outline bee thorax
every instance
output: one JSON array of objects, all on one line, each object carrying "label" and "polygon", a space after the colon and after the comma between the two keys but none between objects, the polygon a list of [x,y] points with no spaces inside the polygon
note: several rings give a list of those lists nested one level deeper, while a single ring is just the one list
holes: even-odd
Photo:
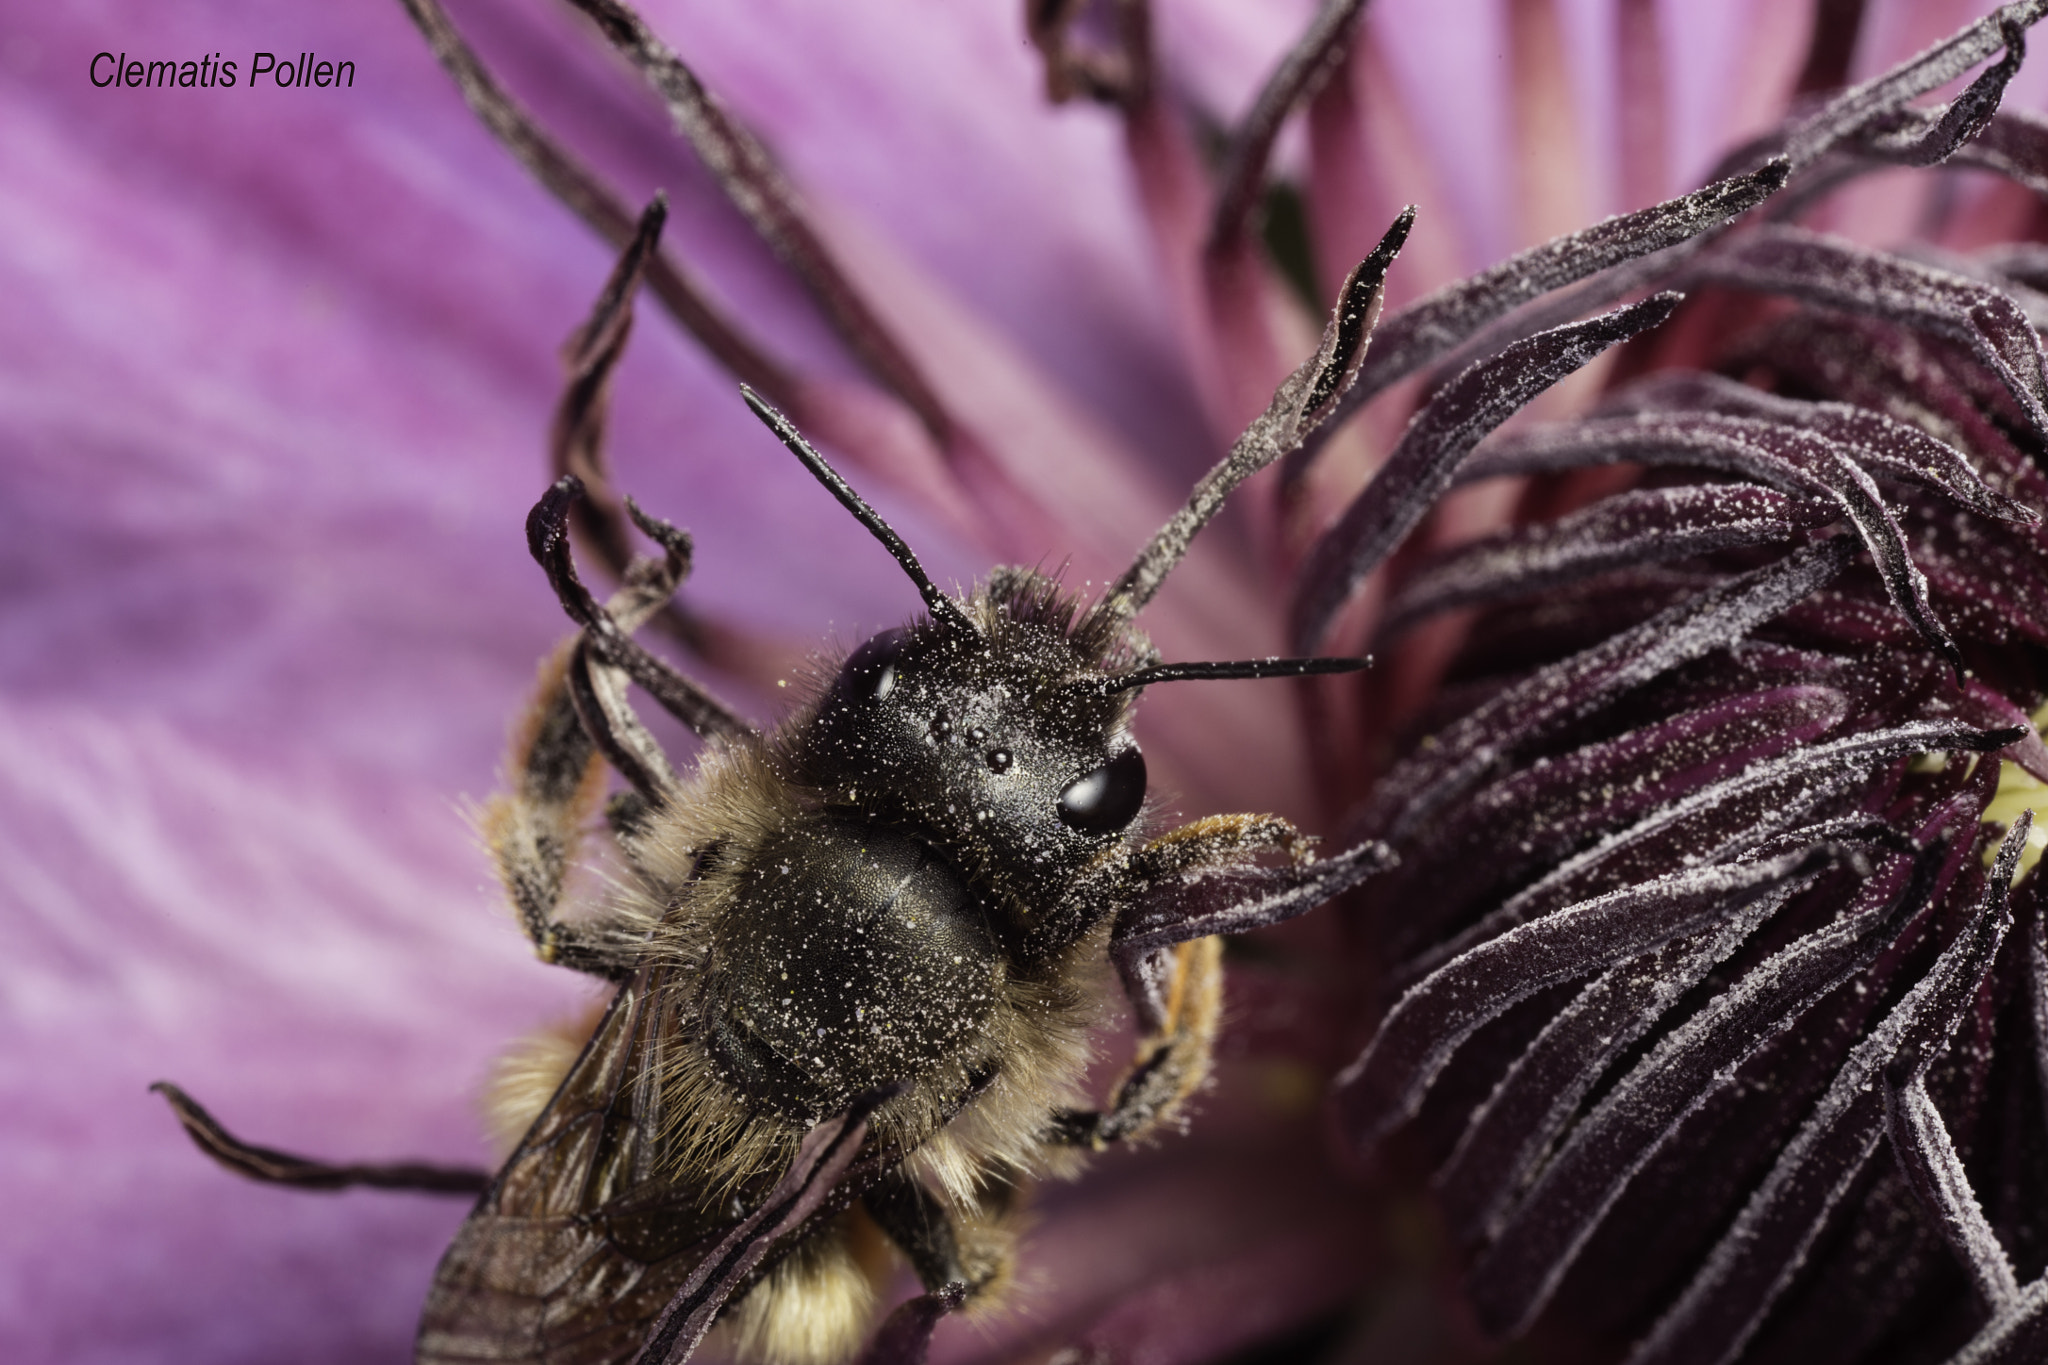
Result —
[{"label": "bee thorax", "polygon": [[999,951],[970,890],[930,849],[903,834],[873,826],[819,820],[764,841],[740,876],[745,889],[713,931],[708,1038],[721,1068],[755,1099],[797,1118],[833,1113],[866,1089],[915,1077],[975,1037],[994,1006],[1003,973]]}]

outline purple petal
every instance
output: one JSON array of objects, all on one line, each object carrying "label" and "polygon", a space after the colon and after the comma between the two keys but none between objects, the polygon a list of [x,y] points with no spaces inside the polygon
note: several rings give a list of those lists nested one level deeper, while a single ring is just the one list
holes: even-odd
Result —
[{"label": "purple petal", "polygon": [[422,1291],[463,1210],[445,1201],[369,1193],[316,1196],[246,1184],[203,1159],[146,1085],[167,1076],[202,1094],[231,1127],[270,1144],[340,1161],[424,1158],[453,1165],[486,1161],[471,1100],[491,1052],[541,1021],[581,1009],[587,987],[538,965],[491,892],[484,859],[443,783],[339,766],[327,752],[295,748],[235,755],[146,718],[117,724],[94,708],[9,702],[0,715],[0,853],[9,869],[5,898],[11,945],[3,990],[14,1041],[0,1065],[0,1098],[12,1118],[0,1138],[12,1211],[0,1244],[10,1283],[35,1309],[0,1316],[0,1356],[28,1362],[143,1354],[153,1359],[232,1362],[400,1358],[409,1347]]}]

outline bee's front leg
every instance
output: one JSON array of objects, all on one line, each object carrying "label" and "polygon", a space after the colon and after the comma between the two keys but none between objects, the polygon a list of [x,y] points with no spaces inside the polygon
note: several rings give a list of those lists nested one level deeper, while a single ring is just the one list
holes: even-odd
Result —
[{"label": "bee's front leg", "polygon": [[[544,960],[616,980],[636,969],[644,926],[590,919],[568,924],[557,918],[568,868],[602,790],[607,762],[633,785],[611,802],[606,812],[614,835],[624,843],[638,837],[650,812],[672,799],[680,784],[658,744],[639,722],[626,698],[626,673],[595,658],[587,633],[564,643],[542,666],[539,686],[514,740],[508,766],[509,790],[486,807],[482,829],[502,880],[528,934]],[[688,569],[687,542],[665,524],[641,519],[666,534],[664,559],[637,561],[629,571],[627,584],[603,609],[608,622],[627,635],[663,605]]]},{"label": "bee's front leg", "polygon": [[1103,1111],[1059,1111],[1049,1140],[1101,1150],[1110,1144],[1145,1135],[1176,1117],[1182,1105],[1208,1078],[1221,1001],[1221,938],[1210,937],[1183,943],[1171,950],[1165,1017],[1160,1027],[1141,1038],[1133,1065],[1119,1084],[1112,1107]]},{"label": "bee's front leg", "polygon": [[[1207,1080],[1220,1010],[1222,986],[1222,939],[1202,936],[1147,955],[1127,987],[1145,1030],[1132,1066],[1119,1084],[1112,1106],[1104,1111],[1059,1111],[1047,1140],[1097,1149],[1144,1134],[1174,1119],[1184,1102]],[[1213,816],[1182,827],[1142,847],[1121,865],[1105,869],[1105,883],[1089,889],[1102,903],[1120,909],[1206,871],[1245,866],[1259,854],[1281,852],[1301,862],[1309,842],[1288,823],[1275,817]]]},{"label": "bee's front leg", "polygon": [[927,1291],[935,1291],[951,1284],[967,1284],[971,1280],[962,1258],[959,1235],[944,1204],[899,1167],[883,1176],[861,1196],[862,1205],[880,1228],[909,1261]]},{"label": "bee's front leg", "polygon": [[612,979],[628,974],[635,964],[599,925],[566,924],[557,919],[566,877],[587,822],[603,790],[605,762],[579,716],[572,694],[571,675],[586,664],[576,641],[570,641],[544,664],[539,688],[525,720],[515,737],[508,772],[510,790],[494,798],[485,809],[481,827],[501,880],[525,930],[542,959]]}]

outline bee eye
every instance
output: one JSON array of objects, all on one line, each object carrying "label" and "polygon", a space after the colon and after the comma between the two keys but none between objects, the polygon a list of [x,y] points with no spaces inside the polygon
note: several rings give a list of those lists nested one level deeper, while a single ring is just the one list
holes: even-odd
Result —
[{"label": "bee eye", "polygon": [[1058,810],[1061,822],[1083,833],[1102,834],[1120,831],[1130,823],[1142,805],[1146,790],[1146,766],[1140,751],[1132,746],[1068,785],[1059,797]]},{"label": "bee eye", "polygon": [[846,700],[881,700],[893,690],[897,677],[897,665],[910,633],[906,629],[896,628],[875,635],[859,646],[842,666],[833,691]]}]

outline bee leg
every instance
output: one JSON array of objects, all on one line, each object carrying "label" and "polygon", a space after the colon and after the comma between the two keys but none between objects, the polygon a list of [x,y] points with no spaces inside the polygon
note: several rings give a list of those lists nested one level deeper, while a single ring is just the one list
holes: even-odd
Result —
[{"label": "bee leg", "polygon": [[[638,722],[625,698],[625,674],[592,658],[588,638],[580,637],[563,645],[542,667],[540,683],[526,719],[516,733],[508,766],[514,790],[493,800],[486,809],[482,830],[525,930],[543,959],[616,980],[637,966],[638,929],[623,923],[562,923],[555,918],[583,828],[602,791],[606,760],[626,776],[645,807],[664,803],[678,783],[658,745]],[[631,630],[659,608],[688,570],[688,543],[666,544],[664,558],[636,563],[607,608],[622,628]],[[625,839],[627,821],[614,821],[614,829]]]},{"label": "bee leg", "polygon": [[[1174,1119],[1183,1103],[1207,1079],[1221,998],[1221,938],[1186,934],[1177,941],[1117,958],[1134,1008],[1144,1032],[1132,1067],[1120,1084],[1113,1105],[1104,1112],[1058,1111],[1046,1138],[1054,1143],[1095,1148],[1141,1136]],[[1083,887],[1078,893],[1095,906],[1120,907],[1119,930],[1132,909],[1174,902],[1191,888],[1198,892],[1223,882],[1227,873],[1277,881],[1284,894],[1300,898],[1337,884],[1319,873],[1326,865],[1310,863],[1311,842],[1286,821],[1271,816],[1219,815],[1191,822],[1138,849],[1123,865],[1104,868],[1102,883]],[[1284,853],[1294,866],[1284,870],[1260,872],[1256,857]],[[1260,885],[1254,891],[1268,899],[1273,888]]]},{"label": "bee leg", "polygon": [[567,679],[576,649],[571,642],[543,662],[537,695],[515,733],[508,768],[513,790],[493,798],[484,811],[482,830],[501,879],[528,935],[544,958],[554,958],[558,929],[554,921],[568,867],[573,859],[583,820],[603,787],[603,763],[570,698]]},{"label": "bee leg", "polygon": [[260,1182],[324,1191],[361,1187],[469,1197],[483,1192],[491,1181],[490,1173],[480,1169],[441,1166],[415,1162],[383,1164],[331,1164],[247,1143],[229,1133],[212,1115],[177,1086],[161,1080],[149,1088],[165,1097],[183,1128],[201,1150],[226,1169]]},{"label": "bee leg", "polygon": [[900,1168],[887,1173],[861,1195],[861,1202],[873,1220],[911,1263],[926,1291],[935,1291],[951,1284],[965,1284],[970,1279],[962,1261],[959,1238],[949,1214],[940,1201]]},{"label": "bee leg", "polygon": [[1101,1150],[1109,1145],[1145,1135],[1174,1120],[1185,1100],[1199,1089],[1208,1076],[1222,995],[1221,938],[1210,937],[1177,944],[1167,956],[1164,1016],[1159,1026],[1140,1041],[1134,1063],[1119,1085],[1111,1108],[1098,1112],[1064,1110],[1056,1113],[1047,1139],[1055,1143]]},{"label": "bee leg", "polygon": [[[1143,846],[1112,874],[1115,882],[1106,889],[1087,889],[1094,903],[1117,911],[1119,931],[1134,908],[1173,898],[1185,888],[1201,886],[1222,874],[1255,867],[1260,855],[1285,854],[1296,867],[1306,866],[1313,842],[1284,820],[1273,816],[1217,815],[1190,822]],[[1112,959],[1117,961],[1140,1025],[1156,1038],[1168,1031],[1168,1001],[1179,970],[1169,945],[1123,960],[1112,937]],[[1205,935],[1190,932],[1177,938],[1190,941]]]},{"label": "bee leg", "polygon": [[[1116,915],[1108,949],[1142,1026],[1156,1030],[1164,1025],[1177,945],[1207,937],[1240,933],[1285,922],[1347,891],[1398,861],[1386,845],[1369,840],[1328,859],[1314,860],[1311,841],[1274,817],[1220,816],[1194,822],[1141,849],[1126,864],[1110,897],[1091,887],[1088,893]],[[1267,867],[1255,861],[1256,853],[1286,852],[1289,865]]]},{"label": "bee leg", "polygon": [[[662,590],[641,615],[615,614],[611,607],[598,602],[577,575],[568,532],[570,513],[585,495],[579,478],[567,474],[552,486],[530,512],[526,526],[530,553],[544,570],[566,614],[584,628],[584,639],[596,660],[625,672],[665,709],[700,737],[732,739],[754,734],[751,726],[701,687],[634,641],[631,631],[660,607],[688,571],[691,546],[688,534],[643,512],[628,498],[625,504],[636,525],[665,551],[652,580]],[[624,596],[640,592],[630,570]]]},{"label": "bee leg", "polygon": [[593,656],[588,639],[578,642],[566,674],[569,698],[583,728],[607,762],[626,779],[649,810],[672,803],[682,785],[659,745],[641,723],[626,697],[627,675],[617,668],[600,663]]}]

